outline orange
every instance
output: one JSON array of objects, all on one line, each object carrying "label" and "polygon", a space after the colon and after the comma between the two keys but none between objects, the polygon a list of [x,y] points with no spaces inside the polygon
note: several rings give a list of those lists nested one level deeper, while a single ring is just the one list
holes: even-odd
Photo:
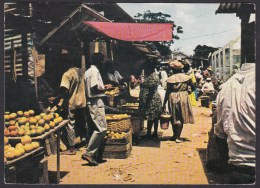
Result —
[{"label": "orange", "polygon": [[40,119],[38,122],[39,125],[42,126],[45,124],[45,120],[44,119]]},{"label": "orange", "polygon": [[9,141],[9,140],[5,135],[4,137],[4,145],[7,145]]},{"label": "orange", "polygon": [[37,119],[33,117],[32,116],[29,120],[29,122],[31,125],[35,125],[37,123]]},{"label": "orange", "polygon": [[23,116],[24,114],[24,117],[30,117],[30,116],[29,112],[25,111],[27,112],[24,112]]},{"label": "orange", "polygon": [[31,115],[29,116],[33,116],[35,114],[34,110],[30,110],[27,112]]},{"label": "orange", "polygon": [[20,118],[21,117],[23,116],[23,111],[18,111],[17,114]]}]

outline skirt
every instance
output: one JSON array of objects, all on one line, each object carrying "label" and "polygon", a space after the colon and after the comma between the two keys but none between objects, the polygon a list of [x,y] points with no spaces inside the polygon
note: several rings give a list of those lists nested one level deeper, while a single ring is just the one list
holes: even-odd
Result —
[{"label": "skirt", "polygon": [[174,92],[170,93],[169,98],[168,104],[169,108],[169,111],[171,115],[171,120],[172,124],[176,124],[179,121],[184,124],[189,124],[187,123],[193,124],[195,123],[191,105],[188,93],[185,91],[182,91],[178,92]]}]

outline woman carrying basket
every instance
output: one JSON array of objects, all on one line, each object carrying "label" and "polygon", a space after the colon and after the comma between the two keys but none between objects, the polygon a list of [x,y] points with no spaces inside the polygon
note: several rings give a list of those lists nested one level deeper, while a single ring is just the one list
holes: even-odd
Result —
[{"label": "woman carrying basket", "polygon": [[174,74],[167,79],[167,90],[165,96],[165,98],[163,104],[163,111],[165,111],[165,106],[167,101],[168,101],[169,109],[171,116],[171,120],[173,131],[174,136],[170,139],[177,142],[175,143],[179,143],[183,141],[180,140],[180,136],[183,128],[183,124],[191,123],[192,124],[194,123],[194,119],[191,105],[188,93],[194,91],[194,86],[192,82],[191,77],[183,73],[183,69],[184,65],[180,62],[178,60],[174,60],[169,63],[169,65],[172,70]]}]

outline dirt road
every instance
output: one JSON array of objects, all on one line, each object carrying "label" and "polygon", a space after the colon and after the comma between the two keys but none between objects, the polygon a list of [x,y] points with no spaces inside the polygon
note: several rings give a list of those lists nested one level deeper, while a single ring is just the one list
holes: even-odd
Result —
[{"label": "dirt road", "polygon": [[[183,131],[182,136],[186,141],[182,143],[177,143],[168,140],[172,135],[172,131],[171,127],[167,130],[163,130],[159,129],[160,142],[158,142],[147,140],[142,140],[138,146],[134,146],[130,157],[126,159],[108,159],[108,161],[96,167],[87,166],[87,162],[80,159],[81,151],[78,151],[76,156],[61,156],[61,184],[212,184],[221,183],[219,176],[206,169],[205,164],[206,150],[208,138],[207,132],[211,127],[211,110],[207,108],[197,107],[193,108],[196,123],[193,125],[185,125]],[[52,156],[49,161],[49,169],[53,175],[56,168],[56,156]]]}]

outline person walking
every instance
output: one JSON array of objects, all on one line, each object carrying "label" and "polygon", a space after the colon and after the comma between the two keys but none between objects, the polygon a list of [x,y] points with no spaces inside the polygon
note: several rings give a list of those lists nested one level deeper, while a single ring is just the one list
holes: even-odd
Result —
[{"label": "person walking", "polygon": [[189,123],[194,124],[194,118],[190,101],[188,94],[188,87],[190,86],[192,91],[194,91],[194,86],[190,77],[183,72],[183,69],[184,65],[180,62],[178,60],[174,60],[169,63],[169,65],[171,68],[174,74],[167,79],[167,90],[165,96],[165,98],[163,104],[163,111],[165,111],[167,100],[168,102],[169,111],[171,115],[171,120],[173,131],[173,137],[171,137],[172,142],[173,141],[177,141],[175,142],[178,143],[182,142],[180,139],[181,134],[183,129],[183,124],[185,124]]},{"label": "person walking", "polygon": [[[162,112],[162,104],[160,96],[158,92],[158,87],[160,83],[159,77],[155,71],[155,68],[157,63],[156,59],[151,59],[146,61],[145,61],[143,65],[144,73],[144,81],[141,85],[139,104],[139,110],[140,110],[143,117],[143,118],[147,118],[147,132],[144,138],[149,138],[147,139],[153,138],[158,139],[158,124],[159,118]],[[154,126],[154,131],[152,135],[151,136],[151,131],[153,124]]]},{"label": "person walking", "polygon": [[105,95],[106,88],[110,88],[110,85],[104,85],[98,68],[102,64],[103,60],[103,54],[99,53],[93,53],[92,56],[92,64],[90,68],[85,72],[85,80],[87,100],[88,100],[87,107],[89,115],[93,122],[89,125],[89,129],[94,130],[90,137],[89,143],[87,145],[86,152],[82,155],[82,159],[88,161],[91,166],[97,166],[99,161],[100,162],[106,161],[102,159],[102,151],[100,151],[107,129],[107,123],[105,117],[105,111],[104,104],[102,99]]}]

